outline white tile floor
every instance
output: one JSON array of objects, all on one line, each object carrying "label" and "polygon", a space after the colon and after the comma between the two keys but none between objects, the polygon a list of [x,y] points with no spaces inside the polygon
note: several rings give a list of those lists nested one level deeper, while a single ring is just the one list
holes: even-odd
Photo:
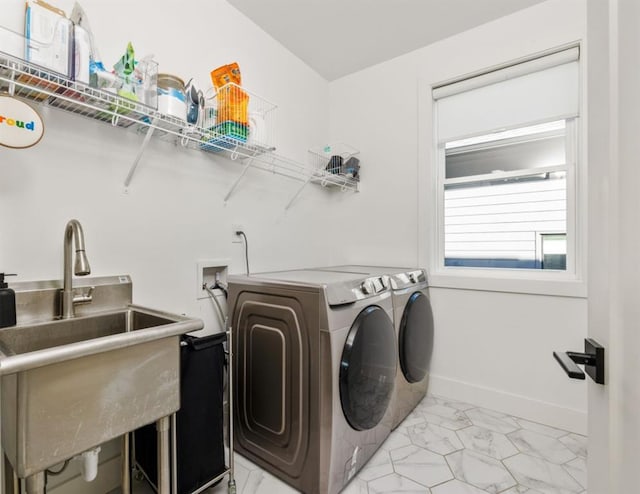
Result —
[{"label": "white tile floor", "polygon": [[[436,396],[427,396],[389,437],[378,451],[345,489],[344,494],[412,493],[444,494],[586,494],[586,437],[482,408]],[[235,474],[238,494],[294,494],[295,490],[241,456],[237,455]],[[227,478],[218,485],[204,494],[223,494],[227,492]],[[145,486],[136,484],[134,494],[146,494]]]}]

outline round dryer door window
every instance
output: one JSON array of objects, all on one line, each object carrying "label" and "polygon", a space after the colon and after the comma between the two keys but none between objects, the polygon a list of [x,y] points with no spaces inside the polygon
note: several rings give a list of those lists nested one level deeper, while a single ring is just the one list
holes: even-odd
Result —
[{"label": "round dryer door window", "polygon": [[358,315],[350,329],[341,358],[339,379],[340,395],[343,411],[349,424],[356,430],[366,430],[375,427],[381,420],[387,409],[393,389],[397,363],[395,352],[395,334],[392,322],[384,310],[377,306],[369,306]]},{"label": "round dryer door window", "polygon": [[426,295],[421,292],[414,292],[409,298],[404,310],[399,329],[399,359],[402,372],[409,383],[419,382],[425,377],[428,371],[432,354],[434,333],[433,316],[430,303]]}]

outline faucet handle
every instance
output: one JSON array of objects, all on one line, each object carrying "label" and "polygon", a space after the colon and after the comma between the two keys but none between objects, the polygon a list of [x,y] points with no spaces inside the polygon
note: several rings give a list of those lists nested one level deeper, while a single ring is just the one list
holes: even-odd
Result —
[{"label": "faucet handle", "polygon": [[91,286],[86,290],[80,288],[76,288],[73,290],[79,294],[73,296],[73,304],[75,305],[80,304],[84,304],[92,302],[92,296],[96,286]]}]

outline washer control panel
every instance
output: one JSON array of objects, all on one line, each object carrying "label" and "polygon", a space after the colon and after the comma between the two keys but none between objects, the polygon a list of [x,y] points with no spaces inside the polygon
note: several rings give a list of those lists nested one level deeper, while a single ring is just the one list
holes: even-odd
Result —
[{"label": "washer control panel", "polygon": [[363,295],[373,295],[384,291],[389,288],[389,282],[386,276],[377,276],[365,279],[360,285],[359,290]]},{"label": "washer control panel", "polygon": [[330,305],[340,305],[352,303],[357,301],[384,294],[386,292],[390,292],[391,288],[391,283],[388,275],[376,275],[362,278],[342,283],[326,284],[327,299]]},{"label": "washer control panel", "polygon": [[427,279],[426,272],[422,269],[418,269],[395,274],[391,275],[391,285],[394,290],[398,290],[410,287],[419,284],[427,283]]}]

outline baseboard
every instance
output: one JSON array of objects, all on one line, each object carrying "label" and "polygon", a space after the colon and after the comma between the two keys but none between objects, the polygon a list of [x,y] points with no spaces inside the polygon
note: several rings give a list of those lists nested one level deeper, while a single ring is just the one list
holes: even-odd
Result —
[{"label": "baseboard", "polygon": [[550,403],[532,399],[527,397],[451,379],[431,374],[429,378],[429,393],[466,402],[498,411],[539,423],[584,435],[587,433],[587,415],[586,411],[575,410]]}]

